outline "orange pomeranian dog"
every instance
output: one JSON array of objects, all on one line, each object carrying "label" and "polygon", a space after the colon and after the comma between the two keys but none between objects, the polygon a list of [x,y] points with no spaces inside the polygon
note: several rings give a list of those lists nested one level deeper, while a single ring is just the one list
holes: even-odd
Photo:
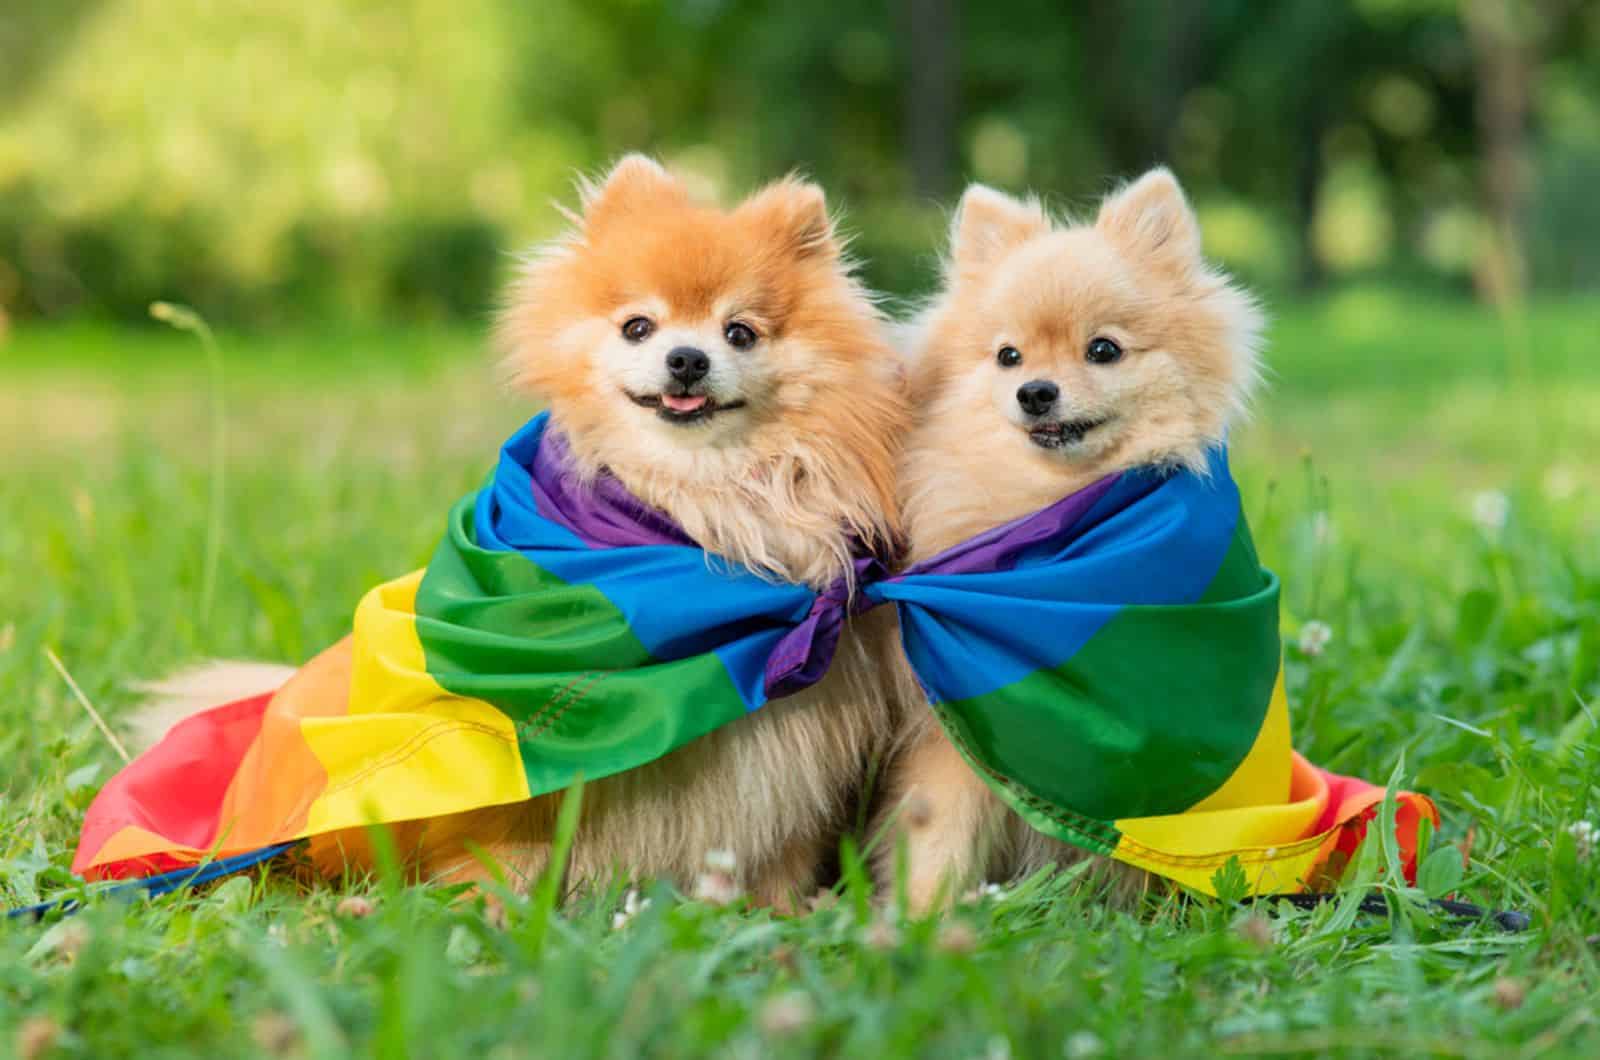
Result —
[{"label": "orange pomeranian dog", "polygon": [[[1036,201],[1020,201],[976,184],[964,194],[955,220],[944,288],[913,328],[915,402],[921,417],[907,442],[899,487],[911,562],[923,560],[977,534],[1036,511],[1110,473],[1141,466],[1206,467],[1206,453],[1243,409],[1257,379],[1261,316],[1253,300],[1202,260],[1199,227],[1175,178],[1158,168],[1104,201],[1093,225],[1054,225]],[[895,684],[906,718],[887,772],[888,842],[881,844],[880,875],[888,875],[898,842],[906,843],[911,905],[923,911],[983,878],[1002,878],[1086,856],[1035,831],[1007,810],[946,739],[902,660]]]},{"label": "orange pomeranian dog", "polygon": [[[669,514],[703,549],[775,578],[825,588],[850,570],[855,542],[881,547],[896,536],[895,470],[909,417],[894,353],[869,295],[853,280],[818,186],[792,179],[772,184],[729,212],[696,203],[680,182],[645,157],[629,156],[585,193],[571,232],[528,257],[499,320],[498,336],[514,386],[547,398],[553,425],[565,434],[580,474],[611,473],[635,496]],[[819,684],[724,726],[649,765],[588,784],[568,869],[571,884],[595,884],[614,872],[661,877],[690,888],[714,851],[731,852],[733,867],[712,859],[758,901],[785,907],[816,888],[815,874],[836,840],[870,758],[882,751],[895,728],[880,687],[881,661],[865,620],[846,632],[831,670]],[[396,843],[421,878],[481,882],[486,872],[474,850],[498,862],[514,885],[527,886],[545,866],[559,795],[396,826]],[[178,682],[179,701],[211,704],[276,687],[288,672],[220,664]],[[332,872],[371,858],[363,835],[346,833],[313,845],[320,866]]]}]

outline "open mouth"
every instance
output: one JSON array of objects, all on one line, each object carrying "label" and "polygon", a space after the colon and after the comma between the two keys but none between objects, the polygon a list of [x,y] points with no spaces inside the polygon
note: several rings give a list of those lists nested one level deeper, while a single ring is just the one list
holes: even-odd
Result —
[{"label": "open mouth", "polygon": [[630,400],[641,407],[655,409],[659,418],[674,424],[689,424],[708,420],[719,412],[742,408],[747,403],[742,400],[720,404],[708,394],[672,394],[664,392],[652,395],[642,395],[625,392]]},{"label": "open mouth", "polygon": [[1028,432],[1031,441],[1042,448],[1049,449],[1057,449],[1078,443],[1091,431],[1102,426],[1109,421],[1109,416],[1096,419],[1084,419],[1072,421],[1059,421],[1038,423],[1030,428]]}]

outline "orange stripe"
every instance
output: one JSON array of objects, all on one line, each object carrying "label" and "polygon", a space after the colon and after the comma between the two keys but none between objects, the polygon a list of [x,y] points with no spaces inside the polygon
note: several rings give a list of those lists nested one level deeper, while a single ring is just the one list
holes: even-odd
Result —
[{"label": "orange stripe", "polygon": [[[1116,823],[1122,835],[1112,856],[1207,894],[1216,894],[1210,877],[1235,856],[1246,871],[1254,894],[1293,893],[1306,889],[1347,835],[1346,827],[1361,827],[1359,817],[1383,801],[1385,789],[1320,771],[1296,752],[1292,752],[1290,793],[1287,802],[1120,821]],[[1437,822],[1439,814],[1429,799],[1406,791],[1397,797],[1397,837],[1406,860],[1414,863],[1418,827],[1423,816]],[[1339,783],[1339,801],[1334,803],[1330,778]]]}]

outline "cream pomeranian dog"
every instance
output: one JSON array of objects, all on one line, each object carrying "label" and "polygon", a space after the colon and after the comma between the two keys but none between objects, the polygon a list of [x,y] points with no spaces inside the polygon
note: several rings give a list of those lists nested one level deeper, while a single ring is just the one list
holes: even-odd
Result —
[{"label": "cream pomeranian dog", "polygon": [[[943,289],[911,328],[914,402],[921,415],[906,445],[899,487],[911,562],[921,561],[986,530],[1034,512],[1112,472],[1144,466],[1206,468],[1206,455],[1244,408],[1257,380],[1262,318],[1255,301],[1202,259],[1199,226],[1175,178],[1158,168],[1104,201],[1093,224],[1054,224],[1036,201],[1021,201],[977,184],[965,191],[954,221]],[[878,862],[880,880],[889,875],[899,843],[906,846],[910,904],[921,912],[960,893],[981,878],[1005,878],[1086,856],[1031,829],[992,793],[947,740],[902,659],[894,683],[906,718],[886,774],[886,817]]]},{"label": "cream pomeranian dog", "polygon": [[[554,427],[565,434],[581,474],[611,473],[637,497],[670,515],[702,548],[772,577],[823,588],[850,571],[854,545],[883,548],[897,536],[895,467],[909,417],[899,366],[871,298],[854,279],[818,186],[793,179],[776,182],[728,212],[695,202],[682,183],[647,157],[629,156],[585,192],[570,232],[527,257],[499,320],[498,336],[514,387],[547,399]],[[831,672],[813,688],[774,702],[644,767],[588,784],[567,877],[574,886],[593,885],[615,872],[664,878],[690,888],[714,850],[733,854],[732,881],[758,901],[783,907],[816,887],[815,873],[837,839],[870,758],[882,752],[895,727],[881,689],[881,657],[866,630],[890,631],[887,621],[865,620],[844,634]],[[481,883],[488,873],[474,850],[497,862],[513,885],[526,887],[545,865],[559,794],[395,827],[396,843],[421,878]],[[182,713],[275,688],[291,670],[218,663],[167,685],[168,700],[147,711],[142,730],[160,730]],[[371,859],[364,835],[343,833],[313,846],[319,865],[330,872]]]}]

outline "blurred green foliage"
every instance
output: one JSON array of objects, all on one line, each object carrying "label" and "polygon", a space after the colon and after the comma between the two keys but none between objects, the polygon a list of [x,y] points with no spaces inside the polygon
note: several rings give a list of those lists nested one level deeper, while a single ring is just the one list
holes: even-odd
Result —
[{"label": "blurred green foliage", "polygon": [[1083,205],[1115,178],[1166,160],[1194,193],[1213,252],[1256,283],[1313,285],[1345,277],[1399,276],[1433,286],[1494,288],[1489,251],[1500,231],[1537,286],[1575,289],[1600,278],[1600,5],[1572,0],[1131,0],[1062,5],[1042,1],[902,0],[866,5],[833,0],[794,5],[735,0],[261,0],[7,0],[0,12],[0,316],[140,315],[153,298],[179,298],[230,324],[348,315],[407,319],[483,315],[511,251],[556,230],[550,199],[571,199],[571,178],[633,148],[656,152],[711,194],[732,195],[794,167],[819,178],[846,212],[873,284],[903,294],[926,286],[948,203],[966,179],[1043,191],[1062,206]]}]

